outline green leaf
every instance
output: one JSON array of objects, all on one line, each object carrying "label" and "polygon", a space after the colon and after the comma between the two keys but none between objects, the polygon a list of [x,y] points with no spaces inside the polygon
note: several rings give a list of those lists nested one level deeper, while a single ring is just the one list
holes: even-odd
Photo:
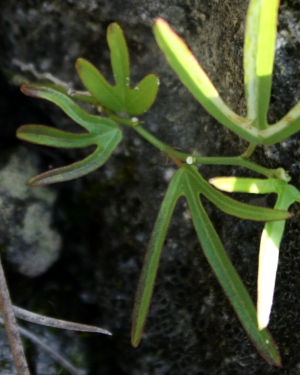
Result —
[{"label": "green leaf", "polygon": [[154,30],[154,34],[158,44],[165,55],[170,65],[177,74],[183,83],[208,112],[222,124],[238,134],[250,142],[257,142],[258,130],[251,126],[251,122],[247,119],[242,118],[232,111],[223,101],[220,97],[218,92],[183,40],[176,34],[164,20],[160,19],[155,21]]},{"label": "green leaf", "polygon": [[157,95],[159,83],[158,78],[152,74],[148,75],[138,84],[132,90],[130,87],[130,81],[129,58],[128,50],[123,32],[117,23],[113,23],[108,27],[107,34],[107,38],[111,54],[111,60],[113,72],[115,80],[115,86],[108,83],[101,73],[89,62],[81,58],[77,60],[76,67],[79,75],[84,85],[91,94],[98,100],[99,104],[115,112],[125,112],[131,115],[140,115],[147,111],[152,105]]},{"label": "green leaf", "polygon": [[175,173],[171,181],[159,212],[154,228],[144,262],[135,301],[131,337],[133,346],[137,346],[141,338],[150,304],[162,249],[165,238],[177,200],[182,195],[186,196],[192,216],[194,225],[202,247],[207,258],[237,314],[248,335],[264,358],[269,362],[280,366],[280,356],[271,336],[267,330],[259,331],[257,327],[256,316],[256,311],[251,299],[243,284],[231,263],[215,230],[202,206],[200,199],[199,194],[203,193],[202,189],[203,185],[195,177],[195,169],[191,166],[185,165]]},{"label": "green leaf", "polygon": [[246,27],[244,49],[244,73],[245,89],[247,101],[247,117],[252,121],[254,126],[261,130],[267,129],[267,116],[271,91],[272,77],[275,49],[279,0],[252,0],[249,5],[246,22]]},{"label": "green leaf", "polygon": [[[269,320],[273,300],[278,262],[280,245],[284,231],[285,223],[284,219],[279,221],[266,223],[262,235],[260,244],[257,289],[257,316],[258,328],[261,330],[267,327]],[[230,192],[242,192],[259,194],[274,193],[278,195],[275,207],[276,209],[287,210],[295,201],[300,203],[300,192],[294,186],[290,185],[286,181],[275,179],[260,179],[248,178],[226,177],[218,177],[210,180],[213,185],[222,190]]]},{"label": "green leaf", "polygon": [[272,193],[285,186],[286,182],[282,180],[276,179],[266,179],[248,178],[244,178],[229,176],[231,177],[216,177],[209,180],[210,184],[223,191],[230,192],[238,192],[259,194],[263,194]]},{"label": "green leaf", "polygon": [[258,275],[257,284],[257,319],[258,329],[261,330],[268,326],[274,294],[279,255],[279,250],[285,226],[285,221],[278,221],[276,222],[270,222],[265,224],[260,243]]},{"label": "green leaf", "polygon": [[57,105],[74,121],[83,127],[90,132],[94,132],[98,133],[102,131],[106,132],[111,129],[117,128],[116,123],[109,119],[103,117],[91,115],[87,113],[70,99],[69,97],[59,91],[47,87],[43,87],[36,85],[23,85],[20,90],[25,94],[29,96],[45,99],[52,102]]},{"label": "green leaf", "polygon": [[76,62],[76,66],[78,74],[82,82],[88,91],[98,100],[99,104],[112,110],[115,112],[120,112],[124,111],[124,100],[122,99],[122,95],[116,87],[110,85],[96,67],[88,61],[82,58],[78,58]]},{"label": "green leaf", "polygon": [[84,159],[80,161],[67,166],[55,169],[44,173],[37,176],[30,180],[30,186],[36,187],[59,182],[71,180],[76,178],[81,177],[97,169],[103,165],[108,159],[115,148],[120,141],[122,137],[122,132],[118,129],[112,129],[111,131],[104,134],[98,138],[97,147],[95,151],[90,155]]},{"label": "green leaf", "polygon": [[268,126],[268,129],[262,130],[260,135],[262,140],[263,144],[268,145],[276,144],[297,133],[300,129],[300,102],[298,102],[284,117],[275,124]]},{"label": "green leaf", "polygon": [[282,141],[300,130],[300,104],[295,105],[290,112],[274,125],[269,126],[267,122],[267,116],[271,90],[276,38],[279,0],[251,0],[247,14],[244,50],[244,83],[247,102],[247,117],[243,118],[234,113],[221,99],[216,89],[185,43],[170,27],[163,19],[156,20],[154,27],[154,32],[157,42],[165,55],[170,65],[177,74],[183,83],[195,97],[212,116],[222,124],[249,142],[260,143],[267,145],[271,145]]},{"label": "green leaf", "polygon": [[65,148],[75,148],[86,147],[92,144],[91,138],[92,138],[90,134],[76,134],[59,130],[55,128],[50,127],[41,125],[24,125],[17,129],[17,138],[26,141],[42,145]]},{"label": "green leaf", "polygon": [[150,304],[162,249],[166,235],[176,203],[182,192],[182,176],[184,171],[179,169],[173,177],[169,185],[167,192],[163,201],[157,218],[155,224],[145,257],[136,295],[133,313],[133,320],[131,334],[132,345],[135,347],[139,344],[144,327]]},{"label": "green leaf", "polygon": [[281,220],[289,218],[292,215],[286,211],[276,210],[268,208],[246,204],[233,199],[221,193],[204,180],[197,170],[197,169],[191,166],[185,166],[187,170],[190,177],[189,182],[192,186],[195,191],[202,194],[224,212],[237,217],[244,219],[252,220],[257,221],[270,221]]},{"label": "green leaf", "polygon": [[[260,244],[258,273],[257,290],[257,320],[259,329],[263,329],[267,327],[269,320],[274,294],[279,255],[279,250],[285,227],[285,220],[280,221],[266,223],[262,235]],[[300,192],[295,187],[284,182],[284,184],[276,184],[273,191],[278,195],[274,208],[286,210],[295,202],[300,202]]]},{"label": "green leaf", "polygon": [[124,35],[123,31],[117,23],[112,23],[108,26],[107,33],[107,39],[108,43],[111,53],[111,61],[114,78],[120,94],[120,96],[125,98],[130,84],[130,77],[129,54],[128,49]]},{"label": "green leaf", "polygon": [[159,80],[157,76],[153,74],[149,74],[140,81],[129,93],[126,103],[126,112],[133,115],[140,115],[144,113],[151,107],[154,102],[157,95],[159,84]]},{"label": "green leaf", "polygon": [[84,111],[67,96],[61,92],[50,88],[32,85],[23,85],[22,90],[26,95],[46,99],[56,104],[71,118],[85,129],[88,133],[80,134],[75,134],[56,129],[51,127],[38,125],[24,125],[17,130],[17,138],[35,143],[53,147],[74,148],[78,148],[96,145],[96,149],[91,155],[80,161],[67,166],[55,169],[34,177],[29,184],[34,187],[74,179],[93,171],[104,164],[120,141],[122,137],[122,133],[115,122],[103,117],[91,115]]},{"label": "green leaf", "polygon": [[[280,366],[281,362],[280,356],[272,337],[267,330],[259,331],[257,327],[256,311],[252,301],[240,278],[228,257],[224,248],[209,218],[206,213],[198,196],[192,187],[187,183],[185,186],[184,193],[188,201],[194,225],[196,231],[206,257],[227,296],[231,303],[247,334],[254,344],[261,355],[270,363]],[[191,176],[187,176],[189,182]]]},{"label": "green leaf", "polygon": [[278,194],[285,203],[285,205],[290,205],[294,202],[300,200],[300,193],[298,189],[291,185],[286,181],[278,179],[274,179],[270,178],[269,179],[249,178],[234,177],[216,177],[209,180],[209,182],[217,188],[224,191],[231,192],[251,193],[256,194],[263,194],[274,193]]}]

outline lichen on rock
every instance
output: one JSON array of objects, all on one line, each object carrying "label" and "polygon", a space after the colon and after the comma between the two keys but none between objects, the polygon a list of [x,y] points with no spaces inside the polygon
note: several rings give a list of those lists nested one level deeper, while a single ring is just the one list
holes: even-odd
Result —
[{"label": "lichen on rock", "polygon": [[52,228],[51,224],[52,208],[57,195],[49,188],[33,189],[28,186],[28,182],[30,178],[38,173],[38,169],[29,153],[25,148],[20,147],[11,151],[5,164],[0,167],[0,245],[3,250],[5,259],[14,265],[19,272],[27,276],[33,277],[38,276],[45,272],[58,258],[61,247],[61,237],[58,231]]}]

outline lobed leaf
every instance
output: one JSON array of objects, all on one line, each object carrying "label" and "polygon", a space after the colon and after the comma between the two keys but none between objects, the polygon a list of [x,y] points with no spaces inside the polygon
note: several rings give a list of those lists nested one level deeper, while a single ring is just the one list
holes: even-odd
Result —
[{"label": "lobed leaf", "polygon": [[281,362],[277,348],[271,336],[267,330],[259,331],[257,327],[256,314],[255,308],[249,295],[229,259],[218,236],[205,211],[200,200],[199,196],[202,192],[203,185],[195,178],[195,169],[191,166],[185,165],[176,172],[171,181],[159,212],[154,228],[144,262],[135,301],[131,337],[133,346],[137,346],[141,338],[150,304],[162,249],[165,238],[177,200],[182,195],[186,196],[196,231],[205,254],[227,296],[228,297],[248,335],[262,356],[269,362],[279,366]]},{"label": "lobed leaf", "polygon": [[222,124],[241,136],[250,142],[256,142],[258,134],[257,129],[253,128],[250,121],[239,116],[230,109],[223,101],[220,97],[218,92],[183,40],[173,31],[166,21],[157,18],[154,25],[154,34],[158,44],[165,55],[170,65],[177,74],[182,82],[209,113],[214,117]]},{"label": "lobed leaf", "polygon": [[147,111],[152,105],[157,95],[159,83],[157,76],[153,74],[148,75],[142,80],[132,89],[130,87],[130,77],[129,56],[127,44],[122,30],[116,22],[109,25],[107,32],[107,38],[111,54],[111,60],[114,77],[115,77],[116,85],[119,94],[123,100],[123,108],[122,110],[132,115],[140,115]]},{"label": "lobed leaf", "polygon": [[51,127],[38,125],[24,125],[17,130],[17,138],[35,143],[54,147],[73,148],[85,147],[93,145],[97,146],[96,150],[89,156],[82,160],[73,164],[46,172],[33,178],[30,182],[30,186],[39,186],[69,180],[80,177],[96,169],[104,164],[122,138],[122,133],[115,122],[109,119],[103,117],[90,115],[84,111],[67,96],[61,92],[51,88],[32,85],[24,85],[21,90],[27,95],[46,99],[56,104],[70,117],[77,123],[85,128],[89,132],[81,134],[76,134],[56,129]]},{"label": "lobed leaf", "polygon": [[36,187],[59,182],[71,180],[76,178],[81,177],[95,170],[103,165],[108,159],[113,151],[120,141],[122,137],[122,132],[117,128],[104,134],[100,137],[98,137],[97,147],[95,151],[90,155],[84,159],[80,161],[64,167],[57,168],[39,175],[30,180],[30,186]]},{"label": "lobed leaf", "polygon": [[130,87],[130,80],[129,57],[128,50],[123,32],[118,24],[114,23],[109,25],[107,32],[107,39],[111,54],[111,60],[115,84],[114,86],[108,83],[100,72],[89,62],[81,58],[77,60],[76,67],[79,75],[84,85],[87,89],[97,100],[101,105],[115,112],[125,112],[131,115],[140,115],[147,111],[152,105],[157,95],[159,83],[158,79],[155,75],[151,74],[147,76],[137,85],[132,90]]},{"label": "lobed leaf", "polygon": [[[281,362],[280,355],[272,337],[267,330],[259,331],[257,327],[256,311],[252,301],[240,278],[228,257],[224,248],[209,218],[206,213],[198,196],[190,186],[186,183],[184,191],[191,213],[194,226],[206,257],[234,309],[246,332],[254,344],[261,355],[270,363],[280,366]],[[186,177],[190,180],[190,175]]]}]

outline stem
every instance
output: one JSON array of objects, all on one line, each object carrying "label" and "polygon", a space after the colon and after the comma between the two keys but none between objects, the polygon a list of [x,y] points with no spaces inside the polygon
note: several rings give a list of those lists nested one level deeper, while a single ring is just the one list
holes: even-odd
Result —
[{"label": "stem", "polygon": [[191,164],[221,165],[234,165],[246,168],[256,172],[269,178],[277,178],[282,179],[282,168],[274,169],[266,168],[247,160],[253,153],[258,144],[254,143],[251,143],[246,151],[242,155],[234,157],[202,157],[181,152],[174,149],[158,139],[141,126],[141,122],[136,119],[124,118],[113,113],[105,111],[111,119],[123,125],[129,126],[155,147],[162,151],[167,155],[178,160]]},{"label": "stem", "polygon": [[246,151],[241,154],[240,157],[246,159],[250,158],[254,152],[257,146],[257,143],[250,143],[250,144],[246,150]]},{"label": "stem", "polygon": [[25,356],[23,347],[16,321],[6,281],[1,261],[0,258],[0,308],[9,342],[11,349],[15,365],[16,365],[18,375],[30,375],[28,368],[27,362]]},{"label": "stem", "polygon": [[248,160],[255,150],[257,146],[257,143],[251,143],[245,152],[239,156],[235,157],[202,157],[181,152],[174,149],[158,139],[141,126],[142,122],[135,118],[124,118],[113,113],[105,108],[105,113],[113,120],[123,125],[128,126],[134,130],[155,147],[174,159],[185,162],[189,164],[223,165],[234,165],[246,168],[256,172],[269,178],[273,178],[282,179],[286,181],[290,180],[288,173],[283,168],[271,169],[263,167]]},{"label": "stem", "polygon": [[131,126],[132,130],[133,129],[154,146],[166,154],[172,157],[190,164],[222,165],[234,165],[243,167],[252,170],[269,178],[279,178],[279,173],[278,169],[269,169],[256,164],[244,158],[250,156],[256,146],[255,144],[250,145],[250,146],[246,152],[246,157],[244,152],[241,156],[233,157],[203,157],[185,153],[175,150],[171,147],[167,145],[163,142],[159,140],[140,125],[136,126]]},{"label": "stem", "polygon": [[[107,108],[101,106],[101,112],[109,117],[116,122],[130,127],[136,131],[153,145],[171,157],[190,164],[197,163],[195,164],[218,165],[234,165],[246,168],[270,178],[284,179],[289,178],[288,173],[281,168],[275,169],[269,169],[258,165],[247,160],[253,153],[257,145],[256,143],[251,143],[246,151],[238,157],[202,157],[184,153],[175,150],[152,135],[146,130],[140,126],[143,122],[138,120],[136,117],[130,118],[125,118],[116,114]],[[43,85],[48,87],[52,87],[70,96],[75,100],[91,104],[100,109],[98,101],[93,97],[78,91],[70,92],[63,87],[49,83]]]}]

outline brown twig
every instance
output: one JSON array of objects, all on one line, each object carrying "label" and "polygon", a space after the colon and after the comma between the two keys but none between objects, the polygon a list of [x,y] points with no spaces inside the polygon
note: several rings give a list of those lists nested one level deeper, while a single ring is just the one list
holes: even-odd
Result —
[{"label": "brown twig", "polygon": [[[58,363],[70,373],[70,374],[75,375],[85,375],[86,371],[82,369],[79,369],[73,366],[73,364],[71,363],[49,345],[49,343],[41,339],[35,334],[22,327],[18,326],[18,329],[21,335],[31,341],[35,344],[39,346],[39,348],[43,350],[51,356]],[[2,318],[0,318],[0,324],[4,324],[4,322]]]},{"label": "brown twig", "polygon": [[11,349],[15,365],[16,366],[18,375],[30,375],[24,351],[21,339],[13,310],[9,292],[6,281],[1,261],[0,258],[0,308],[9,342]]},{"label": "brown twig", "polygon": [[83,324],[76,323],[52,318],[34,313],[24,309],[14,306],[13,307],[13,311],[16,317],[23,320],[33,323],[51,327],[69,330],[86,332],[99,333],[108,335],[112,335],[112,333],[104,329],[94,326]]}]

